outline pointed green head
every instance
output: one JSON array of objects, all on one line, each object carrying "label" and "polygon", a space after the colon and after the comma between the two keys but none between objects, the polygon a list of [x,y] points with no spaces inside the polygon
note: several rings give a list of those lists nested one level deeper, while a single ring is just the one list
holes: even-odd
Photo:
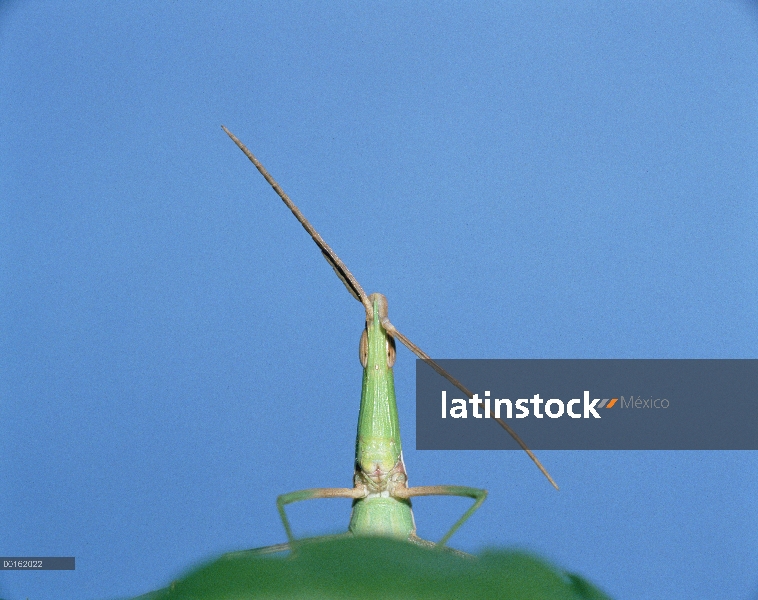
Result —
[{"label": "pointed green head", "polygon": [[401,443],[392,369],[395,359],[395,340],[382,328],[381,319],[387,317],[387,300],[382,294],[374,293],[369,298],[373,308],[373,315],[368,316],[366,326],[361,338],[359,350],[361,363],[364,368],[363,382],[356,448],[356,468],[379,488],[384,489],[388,473],[396,466],[401,456]]}]

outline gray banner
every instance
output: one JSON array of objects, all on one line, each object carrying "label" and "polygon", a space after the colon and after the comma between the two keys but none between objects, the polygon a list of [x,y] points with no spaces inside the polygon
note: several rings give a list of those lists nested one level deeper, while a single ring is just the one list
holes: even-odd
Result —
[{"label": "gray banner", "polygon": [[480,406],[446,381],[421,360],[417,360],[417,394],[416,449],[518,449],[517,445],[495,421],[487,416],[486,406],[511,426],[530,448],[544,450],[758,450],[758,359],[620,359],[600,360],[570,359],[515,360],[440,360],[436,362],[467,387],[482,402]]},{"label": "gray banner", "polygon": [[0,557],[0,570],[25,570],[29,571],[42,570],[75,570],[75,557]]}]

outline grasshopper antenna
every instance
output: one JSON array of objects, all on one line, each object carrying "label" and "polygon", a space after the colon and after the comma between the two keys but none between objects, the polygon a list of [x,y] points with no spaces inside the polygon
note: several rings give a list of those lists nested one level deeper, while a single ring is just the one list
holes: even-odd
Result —
[{"label": "grasshopper antenna", "polygon": [[[382,319],[382,325],[386,331],[398,339],[419,358],[421,359],[439,374],[465,394],[467,398],[473,398],[473,393],[469,390],[453,377],[409,339],[401,333],[390,323],[388,318]],[[499,418],[495,418],[490,409],[489,414],[518,444],[527,454],[556,490],[560,489],[554,480],[545,468],[516,432],[504,421]],[[479,405],[483,407],[483,403],[479,401]]]},{"label": "grasshopper antenna", "polygon": [[[305,217],[265,168],[242,142],[224,126],[222,125],[224,131],[248,158],[254,165],[294,215],[321,250],[323,255],[332,268],[354,298],[364,305],[368,321],[373,319],[373,307],[362,287],[346,266]],[[382,321],[382,325],[387,333],[398,339],[411,351],[430,366],[439,374],[464,393],[469,398],[473,397],[472,393],[404,335],[399,332],[386,316]],[[558,486],[545,468],[533,453],[509,425],[498,417],[495,421],[510,435],[527,454],[556,490],[560,490]],[[491,410],[489,417],[493,417]]]},{"label": "grasshopper antenna", "polygon": [[315,229],[265,168],[241,141],[222,124],[222,129],[243,152],[268,182],[301,224],[321,250],[323,255],[332,268],[354,298],[362,303],[368,315],[373,316],[373,308],[366,293],[346,266]]}]

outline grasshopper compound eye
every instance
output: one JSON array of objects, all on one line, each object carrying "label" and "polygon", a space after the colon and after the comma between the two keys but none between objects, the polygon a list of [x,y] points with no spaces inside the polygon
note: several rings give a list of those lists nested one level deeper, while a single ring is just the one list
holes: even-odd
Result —
[{"label": "grasshopper compound eye", "polygon": [[[364,329],[361,336],[359,344],[359,359],[364,369],[367,367],[368,357],[368,338],[366,329]],[[393,354],[393,364],[394,362],[394,352]]]},{"label": "grasshopper compound eye", "polygon": [[387,344],[387,364],[388,368],[392,368],[395,363],[396,355],[396,351],[395,340],[390,335],[386,336]]}]

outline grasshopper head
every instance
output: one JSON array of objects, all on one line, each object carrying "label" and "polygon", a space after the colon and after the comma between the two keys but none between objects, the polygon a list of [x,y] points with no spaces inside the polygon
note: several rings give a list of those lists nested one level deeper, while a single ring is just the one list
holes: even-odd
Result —
[{"label": "grasshopper head", "polygon": [[395,361],[395,339],[385,331],[381,321],[387,318],[387,300],[382,294],[372,294],[369,298],[371,310],[367,312],[366,326],[360,340],[359,353],[364,372],[362,396],[356,450],[356,476],[373,491],[384,491],[402,458],[400,437],[392,368]]}]

